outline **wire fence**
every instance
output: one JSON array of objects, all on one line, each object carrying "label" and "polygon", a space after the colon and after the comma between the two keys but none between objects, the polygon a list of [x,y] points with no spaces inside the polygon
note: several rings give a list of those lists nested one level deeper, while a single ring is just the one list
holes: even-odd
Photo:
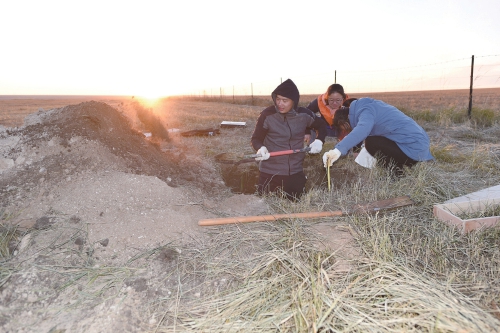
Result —
[{"label": "wire fence", "polygon": [[[341,69],[319,74],[291,78],[299,88],[301,95],[318,94],[323,93],[331,83],[341,83],[348,94],[416,91],[469,89],[471,82],[471,71],[473,67],[473,88],[500,88],[500,55],[482,55],[430,64],[368,71],[345,71]],[[272,80],[259,81],[241,85],[232,85],[215,87],[205,87],[186,94],[193,97],[214,98],[227,100],[239,96],[246,96],[253,99],[253,96],[270,96],[271,92],[286,78],[277,78]]]}]

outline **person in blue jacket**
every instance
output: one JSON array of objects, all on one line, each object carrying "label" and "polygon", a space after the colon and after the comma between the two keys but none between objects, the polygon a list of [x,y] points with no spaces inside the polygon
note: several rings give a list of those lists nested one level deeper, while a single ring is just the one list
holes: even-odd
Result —
[{"label": "person in blue jacket", "polygon": [[363,98],[357,99],[353,98],[345,101],[344,108],[339,109],[335,114],[334,122],[337,127],[351,127],[350,133],[331,150],[323,154],[323,162],[325,167],[330,166],[343,155],[347,154],[351,148],[360,142],[364,141],[364,145],[369,154],[377,159],[377,164],[387,168],[392,168],[400,176],[405,166],[411,167],[420,161],[434,160],[430,150],[430,140],[424,129],[413,120],[395,107],[382,101],[369,98]]},{"label": "person in blue jacket", "polygon": [[251,140],[251,144],[259,156],[255,159],[259,162],[259,174],[258,191],[259,195],[275,192],[285,194],[288,199],[298,200],[305,190],[306,176],[303,170],[303,162],[305,158],[305,153],[298,153],[271,157],[269,153],[288,150],[299,150],[304,148],[304,134],[306,130],[312,128],[318,131],[318,138],[309,145],[311,154],[317,154],[321,152],[326,135],[326,127],[323,121],[306,108],[298,106],[300,95],[298,89],[292,80],[288,79],[279,85],[271,94],[274,104],[263,110],[259,116]]}]

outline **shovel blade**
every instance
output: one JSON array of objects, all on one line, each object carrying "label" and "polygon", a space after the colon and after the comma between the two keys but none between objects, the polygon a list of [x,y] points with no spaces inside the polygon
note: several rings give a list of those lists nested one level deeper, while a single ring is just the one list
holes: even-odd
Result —
[{"label": "shovel blade", "polygon": [[399,197],[391,198],[377,201],[366,204],[357,205],[352,208],[349,213],[374,213],[383,210],[389,210],[414,204],[414,201],[408,196],[401,196]]}]

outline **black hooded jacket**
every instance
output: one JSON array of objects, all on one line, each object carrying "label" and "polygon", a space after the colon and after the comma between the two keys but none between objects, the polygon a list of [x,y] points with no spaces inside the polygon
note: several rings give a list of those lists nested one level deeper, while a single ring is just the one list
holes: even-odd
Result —
[{"label": "black hooded jacket", "polygon": [[[275,104],[263,110],[258,118],[257,123],[251,138],[251,144],[256,151],[265,145],[269,152],[300,149],[304,148],[304,136],[307,128],[312,128],[318,131],[317,139],[324,142],[326,135],[326,127],[323,121],[306,108],[298,107],[300,95],[296,86],[292,80],[288,79],[278,86],[272,93],[272,98]],[[260,162],[259,169],[262,172],[274,175],[292,175],[297,173],[303,171],[303,161],[305,157],[305,153],[298,153],[289,155],[275,156],[271,157],[267,160]],[[277,94],[291,99],[294,103],[293,109],[282,115],[276,107],[276,100]]]}]

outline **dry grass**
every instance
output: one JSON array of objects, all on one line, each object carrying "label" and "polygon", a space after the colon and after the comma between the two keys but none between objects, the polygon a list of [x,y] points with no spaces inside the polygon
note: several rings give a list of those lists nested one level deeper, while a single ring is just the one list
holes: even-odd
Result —
[{"label": "dry grass", "polygon": [[[493,246],[498,240],[498,230],[463,237],[454,230],[432,220],[422,201],[416,206],[384,215],[349,217],[349,224],[367,256],[351,262],[353,268],[347,272],[338,270],[339,254],[319,250],[315,245],[319,241],[311,231],[312,221],[290,220],[277,223],[211,228],[212,238],[209,243],[186,247],[180,259],[183,267],[196,261],[197,269],[180,270],[178,274],[196,274],[204,277],[206,287],[198,299],[181,293],[175,301],[177,305],[163,313],[162,320],[166,326],[158,326],[158,332],[183,331],[208,331],[253,332],[283,331],[287,332],[322,331],[382,332],[386,331],[493,332],[498,324],[489,306],[498,302],[499,288],[495,283],[498,270],[498,249]],[[360,197],[356,189],[348,197],[344,189],[334,193],[315,191],[312,195],[326,202],[337,198],[351,201],[353,196]],[[274,198],[277,210],[289,210],[288,202]],[[369,190],[361,196],[379,194]],[[471,253],[462,253],[467,248]]]},{"label": "dry grass", "polygon": [[446,210],[463,220],[464,220],[489,217],[500,216],[500,205],[496,204],[487,204],[486,206],[478,210],[464,209],[460,209],[456,212],[453,212],[446,208]]}]

